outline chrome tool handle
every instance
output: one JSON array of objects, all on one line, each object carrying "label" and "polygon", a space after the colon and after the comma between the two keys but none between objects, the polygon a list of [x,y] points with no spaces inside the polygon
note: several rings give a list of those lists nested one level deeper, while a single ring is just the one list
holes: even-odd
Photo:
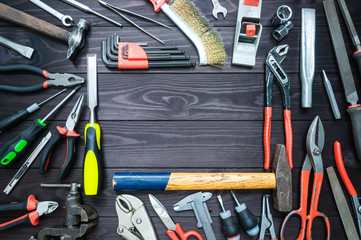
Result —
[{"label": "chrome tool handle", "polygon": [[301,52],[300,71],[302,87],[302,108],[312,108],[312,85],[314,77],[315,69],[315,38],[316,16],[315,18],[316,13],[315,9],[303,8],[302,11],[302,16],[301,39]]}]

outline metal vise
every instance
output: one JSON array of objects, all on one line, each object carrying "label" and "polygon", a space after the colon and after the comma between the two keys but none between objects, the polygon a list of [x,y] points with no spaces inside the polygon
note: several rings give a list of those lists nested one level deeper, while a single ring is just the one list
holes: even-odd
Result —
[{"label": "metal vise", "polygon": [[80,185],[73,183],[71,185],[67,184],[53,184],[41,185],[44,187],[69,187],[70,185],[70,190],[66,199],[65,206],[65,227],[49,227],[42,229],[39,233],[37,238],[32,238],[30,239],[45,240],[49,240],[54,238],[51,237],[60,237],[61,240],[74,240],[82,237],[93,228],[97,225],[98,221],[98,215],[96,209],[89,205],[82,205],[80,193],[78,189]]}]

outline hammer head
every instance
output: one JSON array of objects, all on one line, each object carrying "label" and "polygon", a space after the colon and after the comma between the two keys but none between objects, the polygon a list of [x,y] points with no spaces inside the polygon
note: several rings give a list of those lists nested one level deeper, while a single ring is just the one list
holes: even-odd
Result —
[{"label": "hammer head", "polygon": [[273,192],[273,204],[275,209],[281,212],[288,212],[292,210],[292,175],[287,155],[285,146],[281,144],[277,144],[274,153],[273,164],[273,168],[272,168],[276,178],[276,188]]},{"label": "hammer head", "polygon": [[80,50],[84,47],[85,43],[85,39],[86,35],[90,28],[90,23],[83,19],[80,19],[77,25],[77,29],[76,29],[69,35],[68,42],[69,48],[67,52],[67,58],[71,60],[73,60],[79,51]]}]

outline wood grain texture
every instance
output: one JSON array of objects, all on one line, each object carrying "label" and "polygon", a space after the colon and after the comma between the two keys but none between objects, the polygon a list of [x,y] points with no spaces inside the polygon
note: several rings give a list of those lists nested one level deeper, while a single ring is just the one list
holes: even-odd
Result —
[{"label": "wood grain texture", "polygon": [[[80,1],[89,5],[93,9],[124,24],[122,30],[91,14],[87,14],[60,1],[43,1],[61,12],[72,16],[76,22],[82,17],[92,23],[85,47],[73,63],[66,59],[67,44],[0,19],[0,34],[19,43],[35,48],[34,57],[29,60],[0,45],[0,65],[17,64],[31,64],[53,72],[67,72],[86,78],[86,54],[95,52],[98,56],[99,103],[97,118],[102,129],[102,145],[106,167],[103,192],[97,197],[83,197],[83,201],[96,207],[100,217],[98,226],[85,237],[90,240],[109,239],[121,239],[116,232],[118,221],[114,206],[115,198],[120,193],[112,190],[111,176],[116,172],[190,172],[215,173],[223,172],[264,173],[263,166],[264,62],[266,54],[277,44],[271,37],[271,19],[277,7],[285,3],[293,9],[292,23],[296,26],[281,44],[290,44],[290,50],[282,66],[289,75],[291,83],[292,128],[294,136],[292,182],[294,210],[299,206],[300,171],[306,152],[305,146],[307,130],[313,118],[319,114],[324,124],[326,140],[322,155],[324,166],[335,166],[332,143],[337,140],[341,142],[346,170],[357,191],[361,190],[359,176],[361,168],[353,144],[350,121],[346,111],[346,104],[326,23],[321,0],[263,0],[262,17],[261,22],[264,27],[255,67],[249,68],[230,65],[237,12],[238,0],[224,0],[219,2],[229,11],[226,19],[215,20],[211,14],[212,5],[210,0],[192,0],[220,33],[225,44],[228,60],[223,68],[207,67],[136,70],[119,70],[106,68],[100,59],[101,41],[115,32],[119,34],[122,41],[147,42],[151,46],[161,45],[131,26],[109,10],[99,5],[96,1]],[[67,189],[41,189],[39,184],[43,182],[50,183],[54,182],[65,156],[66,144],[63,140],[54,152],[48,173],[42,176],[38,174],[39,157],[10,195],[0,194],[0,203],[24,199],[32,193],[40,200],[55,200],[61,205],[54,213],[41,217],[39,227],[24,226],[0,234],[0,239],[10,240],[27,239],[44,227],[63,224],[63,207]],[[302,6],[316,8],[316,72],[313,87],[313,108],[306,110],[300,108],[301,88],[299,72],[300,16]],[[172,31],[132,17],[130,18],[170,45],[176,45],[194,60],[198,60],[196,50],[190,42],[163,13],[155,13],[150,3],[145,0],[121,1],[107,0],[111,4],[137,12],[172,26]],[[40,102],[60,89],[53,88],[34,93],[19,95],[0,91],[0,119],[29,106],[35,102]],[[165,206],[174,220],[180,223],[185,230],[196,229],[196,220],[192,211],[178,212],[173,211],[173,205],[193,191],[180,191],[152,192]],[[320,197],[318,209],[331,219],[331,239],[337,240],[346,238],[333,198],[329,183],[325,176]],[[276,85],[273,89],[273,116],[271,138],[272,154],[277,143],[285,143],[281,94]],[[226,208],[233,210],[235,205],[228,190],[209,190],[214,196],[206,203],[211,210],[213,226],[217,239],[224,239],[221,229],[219,214],[221,210],[215,196],[221,194]],[[83,131],[88,119],[88,110],[84,107],[77,130],[81,135],[73,168],[65,182],[81,182],[84,145]],[[2,0],[1,2],[63,28],[62,24],[55,18],[26,0]],[[58,98],[44,105],[16,128],[0,136],[0,147],[30,125],[33,119],[44,117],[62,97]],[[272,194],[271,190],[238,190],[237,196],[258,218],[261,214],[262,194]],[[8,74],[0,73],[1,84],[21,85],[26,86],[44,81],[43,77],[25,72]],[[333,86],[342,117],[341,121],[334,120],[322,81],[321,69],[325,69]],[[148,210],[160,240],[168,239],[164,226],[151,207],[147,192],[131,192],[144,202]],[[48,121],[49,129],[54,130],[55,126],[63,126],[76,98],[76,96]],[[361,33],[361,12],[357,0],[346,0],[357,30]],[[7,169],[0,169],[0,189],[4,189],[22,163],[20,162]],[[317,219],[313,227],[313,239],[325,239],[325,225]],[[291,219],[286,234],[287,239],[295,239],[298,234],[299,220]],[[340,20],[348,52],[351,56],[354,50],[344,22]],[[285,215],[272,209],[276,232],[278,233]],[[350,59],[357,89],[361,93],[361,78],[355,63]],[[0,223],[20,216],[19,212],[0,213]],[[242,230],[241,239],[255,239],[247,236]],[[351,202],[344,188],[349,207]],[[85,85],[79,93],[86,94]],[[198,231],[204,236],[203,230]]]}]

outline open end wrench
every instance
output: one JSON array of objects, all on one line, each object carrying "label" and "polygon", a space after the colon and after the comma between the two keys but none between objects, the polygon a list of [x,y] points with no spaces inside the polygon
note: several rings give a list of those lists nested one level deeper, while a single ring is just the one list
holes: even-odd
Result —
[{"label": "open end wrench", "polygon": [[227,14],[227,9],[221,6],[218,0],[211,0],[213,4],[214,7],[212,13],[215,19],[216,18],[218,21],[218,15],[219,13],[223,14],[223,18],[225,18]]},{"label": "open end wrench", "polygon": [[72,24],[68,22],[73,22],[73,20],[71,16],[67,15],[65,15],[52,8],[46,4],[44,3],[40,0],[28,0],[44,10],[51,14],[60,20],[64,26],[68,27],[72,26]]}]

